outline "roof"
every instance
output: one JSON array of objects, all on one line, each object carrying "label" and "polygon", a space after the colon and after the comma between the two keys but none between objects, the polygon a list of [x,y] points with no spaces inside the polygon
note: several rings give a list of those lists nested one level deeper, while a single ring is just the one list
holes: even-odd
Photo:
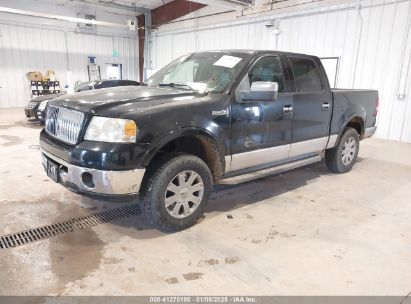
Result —
[{"label": "roof", "polygon": [[227,49],[225,50],[209,50],[205,51],[195,52],[193,53],[203,53],[212,52],[233,53],[240,53],[252,55],[265,54],[270,53],[279,54],[283,54],[289,56],[298,56],[313,57],[317,57],[314,55],[298,53],[273,50],[260,50],[240,49]]}]

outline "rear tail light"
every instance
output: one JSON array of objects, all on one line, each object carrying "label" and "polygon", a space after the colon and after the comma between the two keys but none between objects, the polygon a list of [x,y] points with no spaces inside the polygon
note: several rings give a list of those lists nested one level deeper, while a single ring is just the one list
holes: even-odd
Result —
[{"label": "rear tail light", "polygon": [[374,117],[376,117],[378,113],[379,107],[379,98],[377,97],[376,103],[376,107],[374,113]]}]

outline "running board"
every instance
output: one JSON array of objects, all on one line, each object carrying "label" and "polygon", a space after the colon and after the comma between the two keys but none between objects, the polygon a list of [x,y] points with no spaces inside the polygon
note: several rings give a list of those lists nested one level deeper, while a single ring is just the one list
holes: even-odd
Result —
[{"label": "running board", "polygon": [[251,172],[240,175],[222,179],[217,184],[227,184],[229,185],[242,183],[253,180],[276,174],[294,169],[305,166],[311,164],[316,163],[321,161],[321,157],[322,156],[318,155],[313,156],[291,162],[261,170]]}]

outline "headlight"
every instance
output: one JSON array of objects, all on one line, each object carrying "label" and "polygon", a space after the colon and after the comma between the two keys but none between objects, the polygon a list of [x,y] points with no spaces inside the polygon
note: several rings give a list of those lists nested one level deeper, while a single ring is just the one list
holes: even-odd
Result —
[{"label": "headlight", "polygon": [[136,124],[133,120],[112,118],[100,117],[96,116],[92,118],[92,119],[87,129],[84,139],[92,141],[113,142],[135,142],[137,134],[137,128]]},{"label": "headlight", "polygon": [[38,108],[40,111],[41,109],[41,111],[45,109],[49,101],[50,100],[45,100],[41,102]]}]

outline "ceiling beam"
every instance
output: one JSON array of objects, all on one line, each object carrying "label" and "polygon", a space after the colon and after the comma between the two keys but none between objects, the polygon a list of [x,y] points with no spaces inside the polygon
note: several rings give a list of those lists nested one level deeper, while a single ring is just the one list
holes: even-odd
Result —
[{"label": "ceiling beam", "polygon": [[208,5],[203,4],[185,0],[175,0],[164,5],[151,10],[151,24],[146,27],[145,20],[147,17],[147,13],[144,15],[137,16],[138,22],[139,50],[139,70],[140,82],[145,81],[144,64],[145,58],[144,54],[149,52],[149,51],[145,43],[145,39],[147,34],[151,29],[156,28],[169,22],[184,16],[200,9]]},{"label": "ceiling beam", "polygon": [[184,16],[190,13],[198,10],[206,6],[206,4],[199,3],[191,1],[181,0],[175,0],[152,10],[151,14],[152,16],[152,23],[153,27],[157,27],[168,23],[169,22]]}]

